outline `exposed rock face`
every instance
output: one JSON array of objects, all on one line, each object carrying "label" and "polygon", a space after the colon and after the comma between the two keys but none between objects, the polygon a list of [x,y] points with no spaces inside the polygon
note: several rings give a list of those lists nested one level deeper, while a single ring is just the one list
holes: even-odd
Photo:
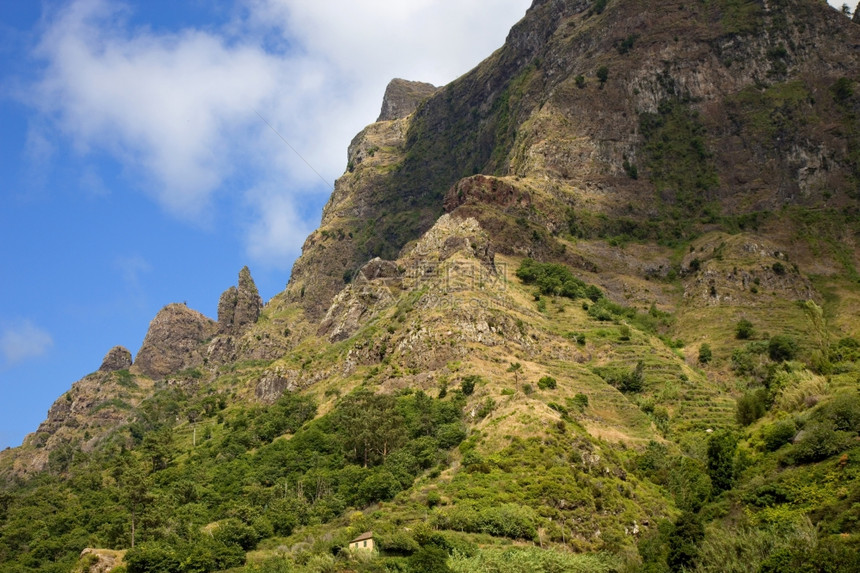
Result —
[{"label": "exposed rock face", "polygon": [[388,121],[405,118],[416,110],[420,103],[435,93],[438,88],[428,83],[404,80],[399,78],[391,81],[386,88],[380,115],[377,121]]},{"label": "exposed rock face", "polygon": [[[385,213],[396,202],[399,191],[387,183],[387,175],[402,159],[402,151],[408,127],[408,119],[373,123],[354,138],[348,148],[348,171],[337,181],[331,197],[324,209],[320,228],[308,236],[302,248],[302,256],[296,260],[287,289],[288,299],[301,307],[310,321],[317,324],[322,320],[334,297],[363,264],[376,256],[393,260],[406,240],[413,238],[411,230],[391,230],[384,244],[373,239],[376,228],[386,226],[379,219],[379,213]],[[426,213],[421,212],[414,218],[423,229],[429,228],[441,212],[439,205]],[[361,226],[374,230],[369,233],[362,231]]]},{"label": "exposed rock face", "polygon": [[121,346],[114,346],[107,354],[104,358],[99,370],[101,372],[112,372],[120,370],[126,370],[132,366],[132,356],[129,350]]},{"label": "exposed rock face", "polygon": [[[111,370],[99,370],[74,383],[71,388],[52,404],[45,419],[35,432],[25,438],[22,446],[32,453],[15,458],[11,469],[14,475],[23,476],[49,468],[50,454],[57,449],[72,448],[91,452],[103,438],[118,426],[128,421],[133,414],[133,408],[149,395],[153,384],[151,380],[135,376],[124,368],[114,367],[131,363],[129,352],[120,346],[111,350],[105,360],[112,357],[116,358]],[[63,467],[54,465],[53,471],[63,471]]]},{"label": "exposed rock face", "polygon": [[88,567],[84,573],[108,573],[118,566],[122,559],[123,552],[102,549],[86,548],[81,553],[80,557],[82,560],[87,559]]},{"label": "exposed rock face", "polygon": [[170,304],[161,310],[152,321],[134,365],[140,372],[155,379],[159,379],[167,375],[193,366],[202,364],[205,351],[204,343],[214,336],[217,331],[217,326],[215,322],[183,304]]},{"label": "exposed rock face", "polygon": [[232,286],[221,295],[218,306],[218,320],[219,332],[227,334],[238,335],[257,321],[264,305],[247,266],[240,271],[238,287]]},{"label": "exposed rock face", "polygon": [[[437,278],[441,271],[440,264],[460,253],[468,259],[477,261],[483,269],[480,273],[495,273],[494,260],[494,249],[486,234],[474,218],[462,219],[446,214],[414,245],[410,248],[396,261],[387,261],[376,257],[363,266],[350,284],[335,297],[320,326],[319,333],[334,342],[348,338],[370,319],[396,303],[396,293],[405,288],[412,288],[426,283],[429,277]],[[453,286],[456,274],[448,270],[443,281],[448,289]],[[475,269],[469,269],[470,278],[473,282]]]}]

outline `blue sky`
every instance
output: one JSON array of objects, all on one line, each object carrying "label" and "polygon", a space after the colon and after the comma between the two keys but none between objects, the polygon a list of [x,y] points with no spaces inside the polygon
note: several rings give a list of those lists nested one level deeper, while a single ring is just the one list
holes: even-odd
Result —
[{"label": "blue sky", "polygon": [[182,2],[163,0],[0,0],[0,358],[0,448],[16,445],[43,420],[49,407],[74,381],[97,369],[105,352],[118,343],[136,353],[155,313],[167,303],[182,302],[214,318],[219,294],[236,281],[239,268],[248,264],[265,300],[283,290],[307,232],[316,227],[331,189],[256,116],[261,113],[329,183],[345,170],[347,144],[360,129],[377,117],[386,83],[395,76],[445,85],[501,46],[509,29],[526,12],[531,0],[461,0],[189,0]]},{"label": "blue sky", "polygon": [[378,115],[385,86],[393,76],[445,84],[465,72],[502,45],[509,28],[523,16],[531,0],[495,0],[491,11],[482,0],[352,0],[138,1],[90,0],[68,1],[0,0],[0,427],[0,448],[16,445],[43,420],[50,404],[77,380],[98,368],[105,353],[116,344],[137,352],[155,312],[170,302],[182,302],[214,318],[219,294],[237,281],[238,269],[248,264],[265,300],[282,291],[305,236],[316,226],[331,189],[258,118],[263,115],[329,183],[344,171],[348,142]]}]

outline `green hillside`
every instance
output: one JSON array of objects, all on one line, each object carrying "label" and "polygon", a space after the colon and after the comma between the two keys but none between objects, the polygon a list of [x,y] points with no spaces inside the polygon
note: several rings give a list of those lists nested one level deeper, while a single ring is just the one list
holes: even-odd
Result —
[{"label": "green hillside", "polygon": [[[860,66],[858,25],[820,2],[602,0],[591,2],[537,0],[499,51],[443,89],[396,80],[399,114],[372,124],[356,137],[319,229],[309,236],[285,291],[263,305],[247,267],[221,298],[216,321],[178,304],[167,305],[153,321],[138,354],[114,348],[98,371],[73,384],[21,447],[0,452],[0,572],[480,572],[860,571],[860,202],[857,158]],[[350,549],[350,540],[372,531],[374,550]]]}]

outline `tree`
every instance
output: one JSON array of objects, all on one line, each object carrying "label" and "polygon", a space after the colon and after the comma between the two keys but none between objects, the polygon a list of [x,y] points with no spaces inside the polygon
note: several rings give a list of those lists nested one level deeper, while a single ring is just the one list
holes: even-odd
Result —
[{"label": "tree", "polygon": [[515,382],[516,388],[518,391],[518,377],[519,373],[522,369],[522,365],[518,362],[513,362],[506,371],[510,373],[514,373],[515,377]]},{"label": "tree", "polygon": [[777,362],[791,360],[796,356],[798,349],[798,345],[795,339],[787,335],[775,335],[768,341],[768,353],[771,359]]},{"label": "tree", "polygon": [[734,481],[734,458],[737,442],[736,436],[730,430],[722,430],[711,435],[708,441],[707,450],[707,471],[710,476],[713,490],[717,494],[732,488]]},{"label": "tree", "polygon": [[704,539],[704,528],[698,515],[686,510],[676,521],[674,530],[669,537],[669,550],[667,562],[671,571],[683,571],[691,569],[695,565],[699,546]]},{"label": "tree", "polygon": [[129,451],[124,451],[118,458],[116,463],[111,472],[116,482],[118,496],[123,504],[130,512],[131,537],[130,542],[131,548],[135,548],[136,527],[138,518],[143,509],[153,500],[149,492],[151,485],[150,480],[142,464]]},{"label": "tree", "polygon": [[607,66],[602,66],[597,69],[596,76],[600,82],[601,86],[605,83],[608,79],[609,70]]},{"label": "tree", "polygon": [[747,426],[760,418],[766,413],[767,409],[768,391],[764,388],[760,388],[753,391],[747,392],[736,402],[736,419],[741,426]]},{"label": "tree", "polygon": [[618,389],[623,392],[641,392],[644,386],[644,361],[639,360],[635,368],[628,372],[622,374],[618,383]]},{"label": "tree", "polygon": [[445,550],[433,545],[426,545],[411,555],[408,560],[408,570],[412,573],[451,573],[452,570],[447,566],[447,554]]},{"label": "tree", "polygon": [[142,450],[151,460],[153,472],[166,469],[176,455],[176,450],[174,442],[172,429],[168,427],[163,427],[161,429],[147,433],[144,437],[142,446]]},{"label": "tree", "polygon": [[335,423],[342,435],[345,451],[356,461],[361,463],[366,467],[384,459],[406,439],[404,420],[397,410],[395,398],[389,395],[375,394],[367,390],[362,389],[344,398],[334,415]]}]

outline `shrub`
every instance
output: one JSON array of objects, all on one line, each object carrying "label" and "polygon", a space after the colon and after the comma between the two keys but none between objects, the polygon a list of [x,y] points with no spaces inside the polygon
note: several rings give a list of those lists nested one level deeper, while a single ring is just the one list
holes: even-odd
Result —
[{"label": "shrub", "polygon": [[429,508],[432,508],[441,504],[442,499],[440,494],[436,491],[432,491],[427,494],[426,503]]},{"label": "shrub", "polygon": [[798,345],[795,339],[787,335],[778,335],[771,337],[768,343],[768,353],[770,358],[775,361],[780,362],[791,360],[795,357],[798,351]]},{"label": "shrub", "polygon": [[819,461],[826,459],[841,452],[851,444],[851,433],[837,430],[833,422],[826,420],[821,422],[808,424],[801,433],[797,442],[787,460],[802,463],[807,463]]},{"label": "shrub", "polygon": [[562,264],[550,263],[540,263],[527,257],[516,271],[516,276],[526,284],[535,284],[538,288],[540,294],[546,295],[561,296],[573,299],[588,297],[590,291],[584,282],[574,276],[568,267]]},{"label": "shrub", "polygon": [[447,560],[448,556],[445,550],[432,545],[429,545],[421,548],[410,556],[407,562],[408,571],[411,573],[451,573],[451,569],[447,566]]},{"label": "shrub", "polygon": [[251,550],[256,546],[257,540],[257,535],[253,528],[247,525],[238,519],[234,518],[230,518],[220,522],[213,536],[217,541],[227,545],[237,545],[246,550]]},{"label": "shrub", "polygon": [[829,351],[829,357],[832,362],[850,362],[860,360],[860,342],[851,337],[846,337],[839,340]]},{"label": "shrub", "polygon": [[587,408],[589,404],[589,400],[587,395],[582,393],[577,393],[572,399],[571,401],[575,407],[577,407],[581,410]]},{"label": "shrub", "polygon": [[852,80],[846,77],[840,77],[831,87],[831,91],[835,100],[839,102],[844,102],[853,96],[853,84]]},{"label": "shrub", "polygon": [[127,552],[124,559],[127,569],[129,573],[168,573],[179,570],[179,560],[173,547],[160,542],[145,542],[138,545]]},{"label": "shrub", "polygon": [[480,381],[481,377],[477,375],[468,375],[463,378],[461,384],[461,390],[464,395],[469,396],[473,394],[476,383]]},{"label": "shrub", "polygon": [[742,397],[737,400],[736,407],[736,418],[738,423],[742,426],[746,426],[754,422],[760,418],[766,413],[767,409],[768,391],[764,388],[760,388],[753,391],[746,392]]},{"label": "shrub", "polygon": [[796,434],[797,430],[794,420],[791,418],[786,418],[764,428],[762,434],[763,439],[766,450],[771,451],[775,451],[791,441]]},{"label": "shrub", "polygon": [[737,437],[731,432],[726,430],[713,433],[708,440],[707,449],[707,472],[711,479],[713,490],[718,493],[732,488],[734,481],[734,456],[737,444]]},{"label": "shrub", "polygon": [[631,164],[628,160],[624,160],[622,166],[626,174],[632,179],[638,179],[638,168],[635,164]]},{"label": "shrub", "polygon": [[775,274],[780,275],[784,275],[786,271],[784,266],[781,262],[777,261],[777,262],[773,263],[772,268]]},{"label": "shrub", "polygon": [[586,83],[586,81],[583,75],[580,74],[575,77],[575,82],[577,87],[581,89],[585,87]]},{"label": "shrub", "polygon": [[698,362],[702,364],[706,364],[710,363],[713,357],[711,347],[706,343],[702,343],[699,349]]},{"label": "shrub", "polygon": [[481,419],[492,413],[491,412],[495,409],[496,405],[495,401],[490,397],[488,396],[484,401],[476,412],[476,418]]},{"label": "shrub", "polygon": [[450,557],[451,568],[457,573],[510,573],[519,572],[542,573],[608,573],[621,570],[621,558],[607,553],[578,553],[534,547],[508,547],[488,546],[482,548],[473,555],[466,554],[458,550]]},{"label": "shrub", "polygon": [[619,389],[623,392],[641,392],[644,385],[644,362],[640,360],[632,371],[623,375],[619,383]]},{"label": "shrub", "polygon": [[557,385],[556,379],[550,376],[545,376],[538,380],[538,385],[539,389],[543,390],[552,389],[556,389]]},{"label": "shrub", "polygon": [[602,66],[597,69],[596,76],[602,86],[608,80],[609,70],[607,66]]},{"label": "shrub", "polygon": [[854,393],[840,393],[822,406],[818,413],[822,418],[832,423],[836,430],[856,433],[860,432],[860,396]]},{"label": "shrub", "polygon": [[443,449],[448,449],[457,445],[463,441],[466,437],[466,431],[465,427],[462,423],[458,422],[456,423],[444,424],[440,426],[436,433],[436,437],[439,447]]},{"label": "shrub", "polygon": [[746,340],[752,338],[753,334],[753,325],[749,320],[745,319],[740,319],[737,323],[735,327],[735,337],[740,340]]}]

